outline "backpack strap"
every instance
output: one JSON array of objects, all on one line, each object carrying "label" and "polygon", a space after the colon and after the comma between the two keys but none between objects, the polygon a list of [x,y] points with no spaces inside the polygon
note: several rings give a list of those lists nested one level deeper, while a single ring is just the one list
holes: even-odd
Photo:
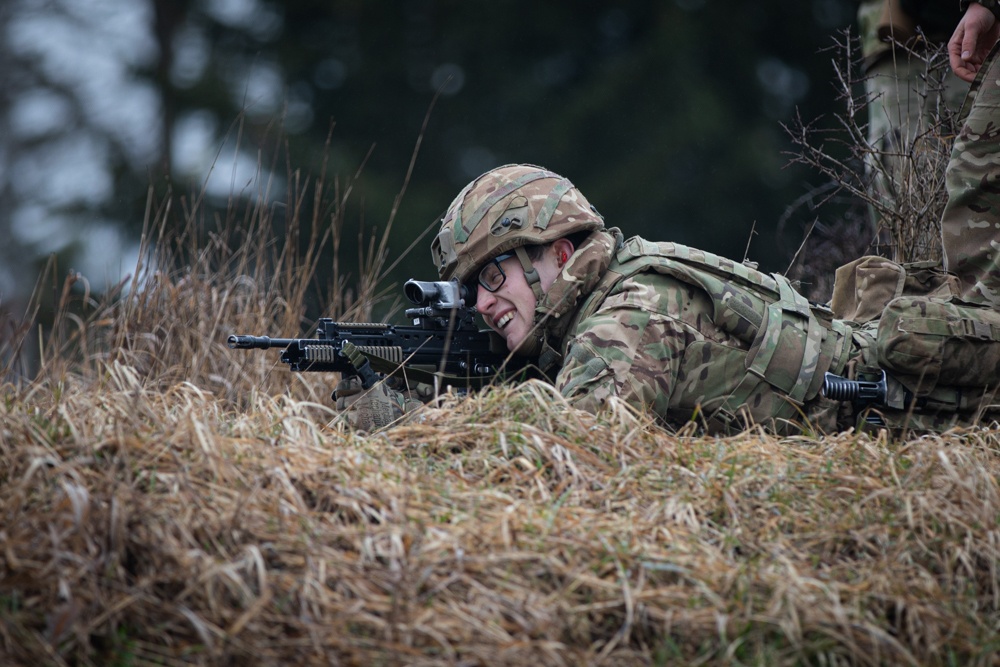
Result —
[{"label": "backpack strap", "polygon": [[786,394],[795,402],[800,404],[804,402],[816,373],[825,332],[824,328],[812,313],[808,300],[793,289],[787,279],[777,274],[772,274],[779,288],[779,299],[766,306],[766,319],[746,358],[747,370]]}]

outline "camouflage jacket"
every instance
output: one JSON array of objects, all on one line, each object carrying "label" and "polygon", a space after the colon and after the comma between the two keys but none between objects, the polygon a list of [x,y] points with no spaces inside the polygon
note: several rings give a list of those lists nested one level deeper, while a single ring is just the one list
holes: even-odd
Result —
[{"label": "camouflage jacket", "polygon": [[673,243],[652,243],[636,236],[625,242],[615,228],[609,232],[595,232],[567,264],[539,308],[548,314],[549,353],[541,355],[541,366],[559,367],[554,381],[559,391],[577,406],[595,412],[613,395],[636,407],[651,409],[665,424],[677,426],[693,420],[713,432],[735,431],[756,422],[780,433],[795,430],[808,423],[824,430],[834,429],[838,405],[819,396],[824,371],[839,373],[857,352],[850,325],[834,320],[827,310],[808,303],[782,276],[770,275],[720,257]]}]

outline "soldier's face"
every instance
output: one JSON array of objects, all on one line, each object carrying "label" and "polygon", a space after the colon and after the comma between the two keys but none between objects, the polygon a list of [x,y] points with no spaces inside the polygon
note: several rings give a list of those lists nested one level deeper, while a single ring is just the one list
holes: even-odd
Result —
[{"label": "soldier's face", "polygon": [[[478,287],[476,307],[489,327],[504,337],[509,350],[514,351],[532,332],[536,300],[533,290],[528,284],[517,256],[504,259],[499,265],[506,277],[502,284],[495,292],[491,292],[481,285]],[[532,263],[538,272],[543,291],[547,291],[559,270],[553,258],[554,253],[548,248],[541,258]]]}]

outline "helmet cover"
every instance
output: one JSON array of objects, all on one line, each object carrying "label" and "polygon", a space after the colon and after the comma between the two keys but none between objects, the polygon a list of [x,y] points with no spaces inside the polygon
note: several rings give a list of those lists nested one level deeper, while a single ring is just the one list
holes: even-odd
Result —
[{"label": "helmet cover", "polygon": [[466,284],[486,262],[499,255],[524,246],[545,244],[574,233],[604,228],[603,218],[569,180],[555,173],[534,165],[520,164],[503,166],[487,172],[468,184],[451,203],[442,221],[440,230],[432,245],[432,256],[441,280],[455,279]]}]

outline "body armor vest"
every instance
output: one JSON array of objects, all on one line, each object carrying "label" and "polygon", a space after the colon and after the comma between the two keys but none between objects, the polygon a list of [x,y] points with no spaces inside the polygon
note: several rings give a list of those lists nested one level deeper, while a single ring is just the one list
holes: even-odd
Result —
[{"label": "body armor vest", "polygon": [[[670,242],[652,242],[633,236],[617,252],[607,272],[579,308],[561,345],[564,355],[578,324],[595,313],[606,297],[626,278],[653,270],[702,289],[711,299],[715,326],[745,343],[743,350],[709,340],[697,341],[698,350],[685,350],[681,373],[670,401],[681,422],[697,414],[711,424],[728,428],[740,422],[762,423],[777,420],[803,420],[803,406],[818,396],[825,372],[841,373],[852,354],[852,326],[834,318],[828,309],[811,303],[794,289],[786,278],[778,274],[768,274],[716,255]],[[683,370],[706,358],[737,370],[699,385],[697,377],[687,377]]]}]

